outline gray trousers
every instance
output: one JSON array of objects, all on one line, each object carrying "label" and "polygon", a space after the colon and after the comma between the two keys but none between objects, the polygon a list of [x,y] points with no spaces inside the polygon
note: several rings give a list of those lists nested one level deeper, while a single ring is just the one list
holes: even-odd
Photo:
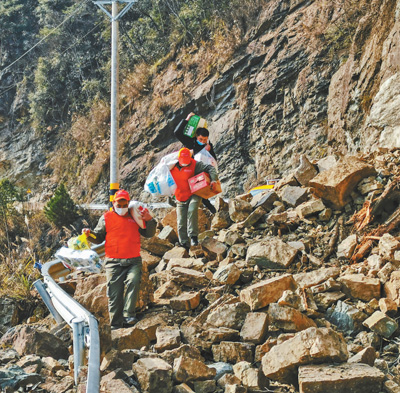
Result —
[{"label": "gray trousers", "polygon": [[135,310],[140,286],[140,282],[142,270],[142,260],[140,256],[136,258],[126,259],[111,259],[106,262],[105,267],[107,282],[107,291],[110,322],[111,326],[122,327],[124,317],[131,317],[135,316]]},{"label": "gray trousers", "polygon": [[202,198],[196,195],[192,195],[188,200],[184,202],[176,201],[177,205],[177,218],[178,234],[179,240],[181,244],[189,244],[189,237],[198,236],[198,210],[201,199]]}]

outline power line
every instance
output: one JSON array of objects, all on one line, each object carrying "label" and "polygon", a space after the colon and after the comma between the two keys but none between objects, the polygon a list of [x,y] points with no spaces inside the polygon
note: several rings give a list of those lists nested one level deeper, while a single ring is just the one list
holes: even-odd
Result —
[{"label": "power line", "polygon": [[79,6],[78,6],[74,12],[73,12],[64,20],[58,25],[54,28],[44,37],[38,42],[34,45],[22,55],[9,65],[2,70],[1,69],[0,75],[4,73],[11,67],[20,60],[33,50],[33,49],[39,45],[44,41],[51,35],[60,27],[64,24],[76,14],[84,5],[90,1],[91,0],[84,0],[86,1]]},{"label": "power line", "polygon": [[83,36],[76,41],[76,42],[61,53],[60,56],[61,56],[69,50],[76,46],[79,43],[87,36],[92,32],[100,25],[104,22],[100,21],[88,32]]}]

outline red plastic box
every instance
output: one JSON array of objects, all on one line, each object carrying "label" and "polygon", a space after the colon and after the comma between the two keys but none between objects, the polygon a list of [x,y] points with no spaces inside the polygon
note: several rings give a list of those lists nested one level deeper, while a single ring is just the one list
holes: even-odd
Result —
[{"label": "red plastic box", "polygon": [[218,194],[222,191],[221,186],[219,180],[214,190],[211,190],[210,185],[210,178],[207,172],[203,172],[189,179],[188,180],[190,189],[192,193],[201,197],[207,199]]}]

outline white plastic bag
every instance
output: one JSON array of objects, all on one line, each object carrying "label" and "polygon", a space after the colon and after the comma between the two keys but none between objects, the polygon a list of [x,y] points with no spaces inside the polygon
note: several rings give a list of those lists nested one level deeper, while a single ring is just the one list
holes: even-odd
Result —
[{"label": "white plastic bag", "polygon": [[194,158],[196,161],[200,161],[208,165],[212,165],[217,171],[218,167],[217,162],[213,156],[204,148],[202,150],[197,153],[194,157]]},{"label": "white plastic bag", "polygon": [[101,271],[102,267],[101,261],[99,255],[95,251],[90,249],[80,250],[76,250],[66,247],[61,247],[55,254],[56,257],[62,261],[62,262],[68,269],[80,271],[86,271],[95,273],[99,273]]},{"label": "white plastic bag", "polygon": [[175,182],[170,172],[168,165],[160,162],[150,173],[147,178],[144,187],[145,191],[149,192],[154,195],[158,195],[171,196],[174,194],[177,187]]},{"label": "white plastic bag", "polygon": [[178,161],[178,157],[179,151],[175,151],[163,157],[160,162],[161,165],[166,165],[170,171],[173,168]]}]

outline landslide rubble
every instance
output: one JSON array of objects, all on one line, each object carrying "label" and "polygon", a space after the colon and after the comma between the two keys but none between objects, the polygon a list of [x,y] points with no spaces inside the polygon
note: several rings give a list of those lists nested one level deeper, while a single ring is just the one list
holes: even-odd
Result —
[{"label": "landslide rubble", "polygon": [[[139,322],[134,327],[110,331],[108,319],[105,278],[103,274],[93,275],[78,274],[62,285],[99,319],[102,345],[101,392],[199,393],[280,392],[394,393],[400,391],[398,308],[400,304],[400,239],[399,177],[400,150],[379,149],[372,154],[340,157],[330,156],[316,162],[302,156],[300,166],[278,182],[273,189],[256,195],[244,194],[226,201],[221,198],[214,200],[217,212],[213,217],[203,208],[200,212],[200,244],[188,251],[173,245],[176,240],[176,211],[172,207],[160,221],[157,236],[142,243],[144,267],[139,303]],[[6,331],[0,341],[0,386],[3,392],[84,392],[84,375],[76,391],[73,385],[73,362],[70,354],[71,334],[68,326],[45,328],[44,321],[15,326],[11,315],[0,331]]]}]

